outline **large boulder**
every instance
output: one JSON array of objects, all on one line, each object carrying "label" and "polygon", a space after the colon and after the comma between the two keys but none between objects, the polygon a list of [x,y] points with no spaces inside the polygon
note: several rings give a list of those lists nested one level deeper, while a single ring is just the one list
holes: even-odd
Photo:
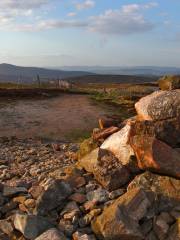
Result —
[{"label": "large boulder", "polygon": [[112,191],[121,187],[127,183],[129,182],[131,176],[130,172],[127,167],[122,165],[120,162],[111,152],[97,148],[83,158],[79,160],[79,166],[83,167],[87,172],[93,173],[96,180],[106,188],[111,191]]},{"label": "large boulder", "polygon": [[53,180],[49,182],[45,188],[45,192],[44,190],[39,197],[38,197],[36,205],[35,214],[44,215],[48,214],[48,212],[58,207],[59,208],[63,208],[65,200],[69,197],[72,192],[72,190],[69,184],[66,182],[62,180]]},{"label": "large boulder", "polygon": [[180,89],[176,89],[178,90],[168,91],[157,91],[147,96],[140,99],[135,105],[135,106],[138,116],[141,120],[152,120],[159,121],[177,118],[179,119],[180,113]]},{"label": "large boulder", "polygon": [[180,117],[179,119],[173,118],[175,119],[170,119],[163,121],[138,121],[138,120],[134,123],[133,123],[131,135],[143,135],[154,136],[158,139],[162,141],[175,148],[180,146]]},{"label": "large boulder", "polygon": [[34,239],[47,230],[54,227],[52,223],[47,220],[47,219],[40,216],[29,215],[21,214],[16,214],[14,218],[14,223],[15,229],[19,231],[23,234],[25,238],[30,239]]},{"label": "large boulder", "polygon": [[130,124],[127,124],[126,126],[116,133],[112,134],[108,139],[104,141],[100,148],[112,152],[120,161],[123,165],[124,165],[128,164],[129,160],[134,154],[133,150],[129,144],[129,139],[131,127]]},{"label": "large boulder", "polygon": [[105,150],[100,150],[99,156],[98,160],[93,172],[96,179],[101,185],[111,191],[115,190],[123,186],[129,182],[131,178],[131,173],[128,168],[121,163],[112,153]]},{"label": "large boulder", "polygon": [[127,240],[140,240],[145,238],[140,228],[139,221],[143,219],[152,203],[152,198],[149,193],[147,193],[139,188],[137,188],[129,191],[125,194],[116,200],[113,204],[108,207],[104,209],[103,213],[95,219],[92,223],[92,228],[98,239],[111,240],[120,240],[118,239]]},{"label": "large boulder", "polygon": [[100,147],[100,149],[106,150],[112,153],[119,161],[123,166],[125,166],[133,172],[137,172],[138,170],[137,163],[135,157],[134,152],[129,142],[130,141],[131,127],[131,121],[130,121],[119,131],[116,133],[115,133],[112,135],[106,140],[104,142]]},{"label": "large boulder", "polygon": [[180,87],[180,75],[169,75],[165,76],[159,79],[158,82],[159,86],[161,90],[170,90],[179,89]]},{"label": "large boulder", "polygon": [[139,168],[143,170],[150,170],[159,173],[164,174],[178,178],[180,178],[180,153],[163,142],[153,137],[146,135],[136,135],[131,138],[131,145],[136,155],[138,163]]},{"label": "large boulder", "polygon": [[[180,203],[180,180],[171,177],[158,175],[150,172],[146,172],[142,174],[137,176],[136,176],[134,180],[130,183],[128,187],[128,191],[136,188],[139,187],[145,190],[146,191],[151,191],[155,193],[159,199],[160,200],[159,204],[161,205],[166,202],[167,203],[169,203],[172,207],[177,204],[178,206]],[[165,204],[165,208],[168,207],[168,204]]]}]

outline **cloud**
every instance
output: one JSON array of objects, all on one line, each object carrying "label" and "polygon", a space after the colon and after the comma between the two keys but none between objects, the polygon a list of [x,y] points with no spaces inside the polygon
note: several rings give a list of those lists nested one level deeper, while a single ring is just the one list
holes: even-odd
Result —
[{"label": "cloud", "polygon": [[35,9],[40,7],[48,3],[49,2],[51,1],[47,0],[29,0],[31,1],[23,0],[1,0],[0,3],[0,8],[3,9]]},{"label": "cloud", "polygon": [[77,15],[77,13],[75,12],[70,12],[66,15],[69,17],[73,17]]},{"label": "cloud", "polygon": [[[88,31],[94,32],[105,35],[126,35],[130,34],[141,33],[152,30],[155,26],[154,23],[146,19],[144,15],[144,11],[148,9],[153,8],[159,6],[154,2],[150,2],[145,4],[130,4],[124,5],[119,9],[111,9],[106,11],[100,15],[90,17],[85,20],[81,20],[53,19],[46,19],[42,20],[34,18],[34,22],[29,24],[27,20],[23,25],[13,21],[12,20],[12,15],[8,13],[5,15],[0,15],[0,24],[1,30],[4,22],[4,26],[9,22],[9,29],[16,31],[42,31],[50,29],[75,28],[82,28]],[[31,0],[31,2],[26,4],[26,10],[23,14],[27,16],[31,15],[33,10],[37,8],[41,7],[49,2],[48,0],[42,0],[36,1]],[[78,9],[81,10],[90,7],[94,6],[95,2],[90,0],[87,0],[82,3],[78,3],[79,5]],[[0,6],[3,3],[9,6],[14,7],[18,7],[12,4],[13,0],[7,0],[7,4],[6,1],[0,2]],[[76,12],[71,12],[66,15],[72,17],[76,16]],[[18,0],[19,4],[26,1],[22,1]],[[19,5],[19,8],[24,7],[24,6]],[[17,9],[13,9],[14,11]]]},{"label": "cloud", "polygon": [[28,17],[32,15],[34,11],[51,2],[49,1],[51,0],[29,0],[31,1],[23,0],[0,0],[0,24],[2,25],[3,21],[6,25],[9,23],[16,20],[17,17],[19,17],[23,16]]},{"label": "cloud", "polygon": [[67,21],[59,20],[47,20],[49,21],[44,21],[40,22],[37,26],[38,29],[42,30],[58,28],[72,28],[87,27],[88,25],[88,23],[83,21],[74,21],[76,20],[69,21],[65,20]]},{"label": "cloud", "polygon": [[95,2],[92,0],[87,0],[81,3],[76,3],[76,5],[75,5],[77,9],[78,10],[82,10],[92,8],[95,6]]},{"label": "cloud", "polygon": [[55,29],[72,28],[87,28],[88,24],[88,22],[73,20],[43,20],[45,21],[41,21],[35,24],[25,24],[19,25],[13,29],[15,30],[13,31],[25,31],[29,32],[34,31],[42,31],[51,29]]},{"label": "cloud", "polygon": [[153,23],[146,19],[145,18],[143,14],[143,9],[151,8],[156,6],[156,4],[143,5],[137,4],[130,4],[122,6],[120,9],[113,10],[109,10],[105,11],[105,13],[98,16],[95,16],[91,18],[92,22],[90,29],[91,31],[96,32],[103,34],[118,34],[122,35],[138,33],[149,31],[153,29],[155,27]]}]

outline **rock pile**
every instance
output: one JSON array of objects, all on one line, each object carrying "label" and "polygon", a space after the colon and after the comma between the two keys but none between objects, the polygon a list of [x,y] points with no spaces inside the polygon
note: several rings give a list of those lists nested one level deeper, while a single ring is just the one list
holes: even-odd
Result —
[{"label": "rock pile", "polygon": [[1,142],[0,165],[1,180],[0,191],[0,240],[64,240],[68,239],[79,240],[120,240],[176,240],[180,239],[180,90],[176,88],[174,83],[172,90],[156,92],[141,99],[136,105],[137,116],[113,127],[93,131],[94,142],[92,138],[81,144],[79,152],[77,146],[73,144],[66,145],[54,144],[53,146],[21,142],[17,140],[5,141]]}]

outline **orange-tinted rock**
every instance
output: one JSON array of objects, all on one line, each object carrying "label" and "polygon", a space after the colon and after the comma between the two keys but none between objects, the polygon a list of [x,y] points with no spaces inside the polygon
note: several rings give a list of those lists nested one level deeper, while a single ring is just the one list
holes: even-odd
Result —
[{"label": "orange-tinted rock", "polygon": [[79,188],[85,185],[86,183],[86,181],[84,177],[74,175],[76,176],[73,177],[72,175],[72,177],[69,181],[69,182],[71,186],[71,187],[75,188]]},{"label": "orange-tinted rock", "polygon": [[98,120],[100,129],[103,129],[108,128],[112,126],[117,126],[118,123],[121,122],[121,118],[120,120],[119,116],[114,116],[114,118],[102,118]]},{"label": "orange-tinted rock", "polygon": [[168,198],[170,202],[177,202],[179,206],[180,198],[180,180],[171,177],[165,176],[160,176],[160,175],[149,172],[146,172],[142,174],[135,177],[135,179],[130,183],[128,187],[128,191],[138,187],[143,189],[146,191],[153,191],[158,197],[159,195],[159,200],[166,199],[168,200]]},{"label": "orange-tinted rock", "polygon": [[94,174],[96,180],[100,183],[106,188],[107,188],[111,191],[112,191],[119,188],[130,181],[130,174],[129,169],[125,166],[123,166],[121,162],[111,153],[107,151],[103,150],[95,149],[90,154],[79,160],[79,165],[85,169],[87,171]]},{"label": "orange-tinted rock", "polygon": [[41,195],[41,194],[44,190],[44,188],[43,187],[39,185],[40,186],[32,186],[29,191],[29,192],[35,200],[36,199]]},{"label": "orange-tinted rock", "polygon": [[140,99],[135,105],[136,110],[139,118],[142,120],[153,120],[157,121],[180,117],[179,116],[180,114],[180,89],[176,89],[178,90],[168,91],[158,91]]},{"label": "orange-tinted rock", "polygon": [[98,239],[110,240],[111,239],[116,240],[123,239],[130,240],[134,239],[135,240],[139,240],[144,239],[143,234],[140,229],[139,222],[146,214],[148,210],[152,203],[149,197],[149,195],[139,188],[135,188],[128,192],[116,200],[113,204],[108,207],[104,209],[103,213],[95,219],[92,223],[92,228]]},{"label": "orange-tinted rock", "polygon": [[159,173],[164,174],[178,178],[180,178],[180,153],[169,146],[165,143],[161,141],[160,141],[153,137],[149,137],[148,135],[136,135],[131,138],[131,145],[136,155],[138,163],[139,168],[143,170],[150,170]]},{"label": "orange-tinted rock", "polygon": [[169,75],[165,76],[159,79],[158,83],[161,90],[171,90],[180,88],[180,74],[179,76],[177,75]]},{"label": "orange-tinted rock", "polygon": [[163,121],[137,121],[134,123],[133,124],[131,130],[131,135],[145,135],[154,136],[158,139],[164,142],[173,147],[176,147],[180,146],[180,116],[179,119],[173,118],[175,119],[170,119]]},{"label": "orange-tinted rock", "polygon": [[85,202],[86,202],[87,198],[86,200],[86,195],[79,193],[75,193],[73,194],[68,198],[71,200],[81,204]]},{"label": "orange-tinted rock", "polygon": [[118,131],[120,129],[117,127],[112,126],[112,127],[99,131],[101,132],[95,133],[93,134],[93,138],[94,140],[105,139],[109,136]]}]

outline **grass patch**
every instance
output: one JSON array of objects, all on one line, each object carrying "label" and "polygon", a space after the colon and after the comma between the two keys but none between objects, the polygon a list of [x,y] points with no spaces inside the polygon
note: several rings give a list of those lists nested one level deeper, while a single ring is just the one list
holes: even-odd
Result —
[{"label": "grass patch", "polygon": [[91,136],[91,132],[93,131],[84,130],[80,129],[73,129],[73,130],[65,134],[65,137],[68,141],[73,142],[81,142],[90,137]]}]

